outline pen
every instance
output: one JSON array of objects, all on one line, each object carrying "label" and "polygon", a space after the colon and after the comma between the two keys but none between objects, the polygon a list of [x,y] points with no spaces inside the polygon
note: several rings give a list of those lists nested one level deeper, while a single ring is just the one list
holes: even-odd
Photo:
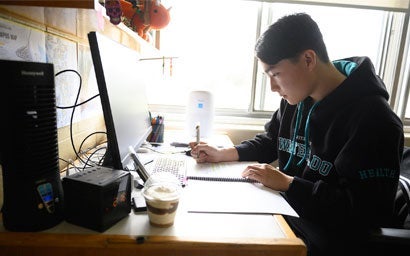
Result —
[{"label": "pen", "polygon": [[199,144],[200,142],[200,124],[198,123],[195,128],[196,130],[196,144]]}]

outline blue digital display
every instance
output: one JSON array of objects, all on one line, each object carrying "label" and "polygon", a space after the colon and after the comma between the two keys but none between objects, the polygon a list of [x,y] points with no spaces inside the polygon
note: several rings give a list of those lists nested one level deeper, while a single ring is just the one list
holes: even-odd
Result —
[{"label": "blue digital display", "polygon": [[37,189],[44,203],[47,203],[53,200],[53,196],[52,187],[50,183],[45,183],[38,186]]},{"label": "blue digital display", "polygon": [[197,105],[199,109],[202,109],[203,107],[203,103],[198,103],[198,105]]},{"label": "blue digital display", "polygon": [[53,200],[53,196],[51,194],[47,194],[42,197],[45,203],[49,202]]},{"label": "blue digital display", "polygon": [[49,183],[44,183],[37,186],[37,190],[42,200],[46,210],[50,213],[53,213],[55,210],[54,204],[53,189],[51,184]]}]

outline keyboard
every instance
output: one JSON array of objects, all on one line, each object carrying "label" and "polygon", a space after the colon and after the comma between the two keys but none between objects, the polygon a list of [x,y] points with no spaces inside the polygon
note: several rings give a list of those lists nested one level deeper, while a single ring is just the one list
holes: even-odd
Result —
[{"label": "keyboard", "polygon": [[178,178],[180,179],[182,183],[185,181],[186,175],[186,160],[182,159],[180,159],[164,156],[158,156],[154,161],[153,166],[151,170],[151,174],[157,173],[160,172],[168,172],[173,174]]}]

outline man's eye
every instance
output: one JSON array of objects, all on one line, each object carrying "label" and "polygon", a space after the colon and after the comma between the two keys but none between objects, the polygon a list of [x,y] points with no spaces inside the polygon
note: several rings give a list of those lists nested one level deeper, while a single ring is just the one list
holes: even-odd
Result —
[{"label": "man's eye", "polygon": [[263,72],[263,75],[265,75],[269,77],[275,77],[279,75],[281,73],[279,72],[274,72],[271,70],[270,70],[266,72]]}]

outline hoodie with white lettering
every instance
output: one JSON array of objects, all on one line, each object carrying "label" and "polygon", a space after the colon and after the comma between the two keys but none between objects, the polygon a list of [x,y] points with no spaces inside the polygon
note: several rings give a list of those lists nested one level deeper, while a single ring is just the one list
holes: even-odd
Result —
[{"label": "hoodie with white lettering", "polygon": [[319,102],[314,103],[310,97],[297,105],[290,105],[283,99],[280,107],[265,126],[266,132],[236,146],[241,161],[258,161],[262,163],[270,163],[278,159],[279,170],[296,177],[284,195],[290,204],[299,214],[301,222],[309,222],[302,228],[316,227],[331,231],[336,230],[341,232],[353,226],[357,229],[379,226],[388,226],[394,206],[394,199],[398,184],[399,170],[403,146],[403,129],[401,121],[391,109],[388,103],[388,93],[383,82],[375,73],[372,63],[367,57],[354,57],[332,62],[340,72],[344,73],[347,77],[336,89]]}]

